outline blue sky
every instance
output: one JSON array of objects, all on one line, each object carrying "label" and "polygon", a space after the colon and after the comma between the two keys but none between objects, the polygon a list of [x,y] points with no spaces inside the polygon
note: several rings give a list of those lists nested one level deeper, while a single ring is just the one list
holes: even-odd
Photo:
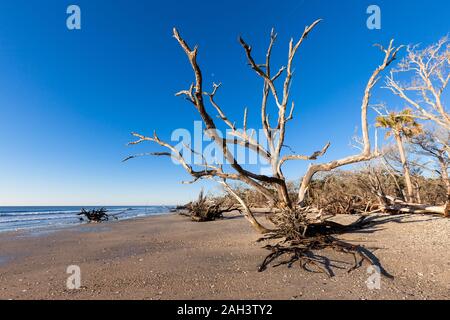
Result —
[{"label": "blue sky", "polygon": [[[173,129],[184,128],[191,130],[198,117],[191,106],[181,99],[174,97],[174,93],[187,87],[192,80],[191,70],[183,53],[171,35],[172,26],[177,26],[182,34],[190,43],[199,45],[200,51],[198,59],[204,72],[206,89],[213,82],[221,82],[223,86],[217,98],[231,119],[241,119],[244,105],[249,107],[249,126],[259,128],[258,116],[261,82],[248,67],[237,38],[240,34],[252,45],[256,59],[263,59],[271,27],[275,27],[279,35],[273,61],[275,66],[283,65],[289,38],[300,36],[305,25],[318,18],[324,19],[301,49],[295,63],[296,76],[292,89],[292,97],[296,102],[296,118],[290,125],[286,143],[300,153],[311,153],[331,140],[332,146],[325,160],[356,152],[348,145],[359,123],[359,110],[363,89],[372,71],[380,62],[381,54],[371,46],[375,43],[387,44],[392,37],[399,44],[420,43],[431,44],[450,31],[450,3],[446,1],[370,1],[358,0],[336,1],[325,0],[307,1],[204,1],[78,0],[70,2],[61,0],[11,1],[0,0],[0,205],[94,205],[175,204],[194,198],[202,184],[186,186],[179,182],[189,178],[182,169],[163,158],[142,158],[126,163],[120,163],[125,156],[142,151],[158,151],[158,146],[127,147],[131,130],[151,134],[156,128],[161,138],[168,139]],[[66,28],[66,7],[71,4],[79,4],[82,14],[82,30],[70,31]],[[382,12],[382,30],[366,29],[366,8],[371,4],[380,5]],[[296,162],[286,166],[287,176],[292,179],[299,178],[305,169],[306,163]],[[401,107],[383,90],[375,90],[374,101],[387,101],[394,107]]]}]

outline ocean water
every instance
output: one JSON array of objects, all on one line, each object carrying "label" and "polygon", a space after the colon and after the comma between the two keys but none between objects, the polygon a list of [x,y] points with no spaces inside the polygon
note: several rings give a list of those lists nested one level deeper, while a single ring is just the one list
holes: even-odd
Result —
[{"label": "ocean water", "polygon": [[[0,207],[0,232],[27,230],[43,229],[62,228],[81,224],[86,222],[80,221],[80,216],[77,215],[80,211],[82,207],[70,207],[66,206],[56,207],[49,206],[27,207]],[[123,206],[104,207],[108,210],[108,214],[117,217],[119,221],[124,220],[155,215],[165,214],[169,213],[173,206],[133,206],[129,207]],[[85,209],[100,208],[86,206]]]}]

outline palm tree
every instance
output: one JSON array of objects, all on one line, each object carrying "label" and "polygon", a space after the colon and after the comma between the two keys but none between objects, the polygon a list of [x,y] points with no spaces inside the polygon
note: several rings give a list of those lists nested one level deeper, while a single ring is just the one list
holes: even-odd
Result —
[{"label": "palm tree", "polygon": [[413,138],[413,137],[422,133],[422,126],[415,120],[411,109],[406,109],[398,113],[392,112],[385,116],[379,116],[376,120],[376,126],[388,129],[386,137],[393,135],[396,141],[399,152],[406,184],[408,201],[414,201],[413,188],[409,166],[408,166],[406,154],[404,146],[404,140]]}]

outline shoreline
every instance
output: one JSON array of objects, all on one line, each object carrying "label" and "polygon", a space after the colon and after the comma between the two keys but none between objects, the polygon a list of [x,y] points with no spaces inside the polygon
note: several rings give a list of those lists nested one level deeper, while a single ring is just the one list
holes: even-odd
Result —
[{"label": "shoreline", "polygon": [[[381,247],[373,253],[380,259],[383,267],[394,276],[394,280],[381,279],[381,290],[369,290],[365,283],[368,277],[366,264],[349,274],[345,269],[333,268],[335,276],[329,279],[325,274],[306,272],[296,265],[289,269],[284,266],[275,268],[269,267],[265,272],[257,272],[257,268],[268,252],[262,248],[263,243],[255,243],[259,236],[254,233],[243,217],[236,214],[227,215],[226,219],[205,223],[196,223],[174,213],[99,224],[87,224],[34,237],[15,236],[0,234],[0,299],[253,299],[447,299],[450,288],[450,256],[447,238],[450,231],[449,220],[425,216],[380,217],[382,223],[372,232],[345,235],[345,240],[355,241],[370,247]],[[78,265],[81,270],[81,290],[68,290],[65,283],[70,275],[65,271],[69,265]],[[351,263],[346,256],[331,252],[324,252],[333,265],[344,266]],[[348,220],[354,218],[342,215],[339,220]]]},{"label": "shoreline", "polygon": [[[90,223],[86,221],[81,221],[79,216],[77,214],[78,210],[71,210],[68,212],[75,212],[70,216],[58,217],[65,212],[55,211],[53,214],[52,220],[67,220],[69,217],[72,221],[61,222],[56,224],[43,224],[50,219],[45,217],[41,220],[34,218],[29,221],[41,221],[41,225],[18,227],[14,229],[0,229],[0,235],[7,234],[13,235],[17,233],[23,233],[24,235],[46,233],[50,233],[79,227]],[[144,214],[133,216],[123,216],[116,220],[115,218],[117,214],[110,215],[109,223],[120,221],[125,221],[149,217],[161,215],[171,214],[171,208],[164,206],[150,206],[145,208],[166,208],[168,211],[154,212],[147,213],[144,209]],[[142,211],[144,207],[134,207],[134,209],[127,209],[120,212],[123,215],[127,213],[133,213],[136,211]],[[10,217],[18,219],[22,218],[25,216],[19,215]],[[33,205],[28,208],[38,208]],[[39,208],[47,208],[45,205]],[[6,221],[2,223],[7,223],[11,221]],[[74,207],[66,207],[70,209]],[[0,219],[0,227],[2,222]],[[55,207],[47,207],[49,208],[55,208]],[[107,208],[113,208],[112,206]]]}]

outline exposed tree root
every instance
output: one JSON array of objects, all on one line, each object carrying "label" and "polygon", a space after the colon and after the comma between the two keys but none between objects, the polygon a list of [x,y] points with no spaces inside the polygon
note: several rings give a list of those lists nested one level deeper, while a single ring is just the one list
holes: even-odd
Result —
[{"label": "exposed tree root", "polygon": [[84,220],[83,217],[89,222],[92,223],[90,222],[98,223],[107,221],[111,218],[118,219],[114,216],[112,216],[108,214],[106,209],[104,208],[98,209],[86,210],[82,208],[80,213],[78,213],[78,216],[81,216],[79,220]]},{"label": "exposed tree root", "polygon": [[[336,236],[342,234],[353,231],[362,229],[372,224],[366,217],[362,217],[355,222],[349,225],[344,225],[331,221],[312,221],[305,217],[308,209],[304,209],[299,213],[299,211],[286,213],[282,215],[282,221],[278,221],[279,228],[259,239],[258,242],[270,240],[281,239],[276,245],[267,245],[263,247],[271,252],[257,269],[261,272],[267,269],[270,264],[274,263],[273,267],[287,265],[289,269],[297,262],[299,262],[300,267],[308,271],[325,273],[330,277],[335,276],[327,259],[320,258],[315,252],[320,250],[329,249],[352,256],[354,260],[353,265],[346,271],[350,272],[362,266],[364,261],[371,265],[377,265],[377,259],[372,257],[367,253],[367,249],[359,245],[355,245],[338,239]],[[289,256],[287,259],[275,262],[285,256]],[[383,270],[383,274],[388,277],[391,277],[388,273]],[[286,217],[291,217],[291,219],[286,220]]]},{"label": "exposed tree root", "polygon": [[362,265],[363,261],[367,261],[371,265],[375,263],[362,251],[360,246],[341,241],[330,235],[326,235],[322,236],[309,237],[301,240],[291,241],[282,241],[274,245],[267,245],[263,248],[272,251],[264,260],[258,269],[260,272],[265,270],[270,264],[279,258],[286,255],[290,255],[289,260],[284,260],[274,265],[274,267],[286,265],[290,268],[294,263],[298,261],[300,265],[304,270],[313,271],[307,268],[311,265],[318,269],[318,271],[326,274],[332,278],[333,273],[329,268],[324,261],[319,260],[314,253],[315,250],[322,250],[328,248],[351,255],[354,259],[354,265],[348,269],[348,273],[356,269]]}]

